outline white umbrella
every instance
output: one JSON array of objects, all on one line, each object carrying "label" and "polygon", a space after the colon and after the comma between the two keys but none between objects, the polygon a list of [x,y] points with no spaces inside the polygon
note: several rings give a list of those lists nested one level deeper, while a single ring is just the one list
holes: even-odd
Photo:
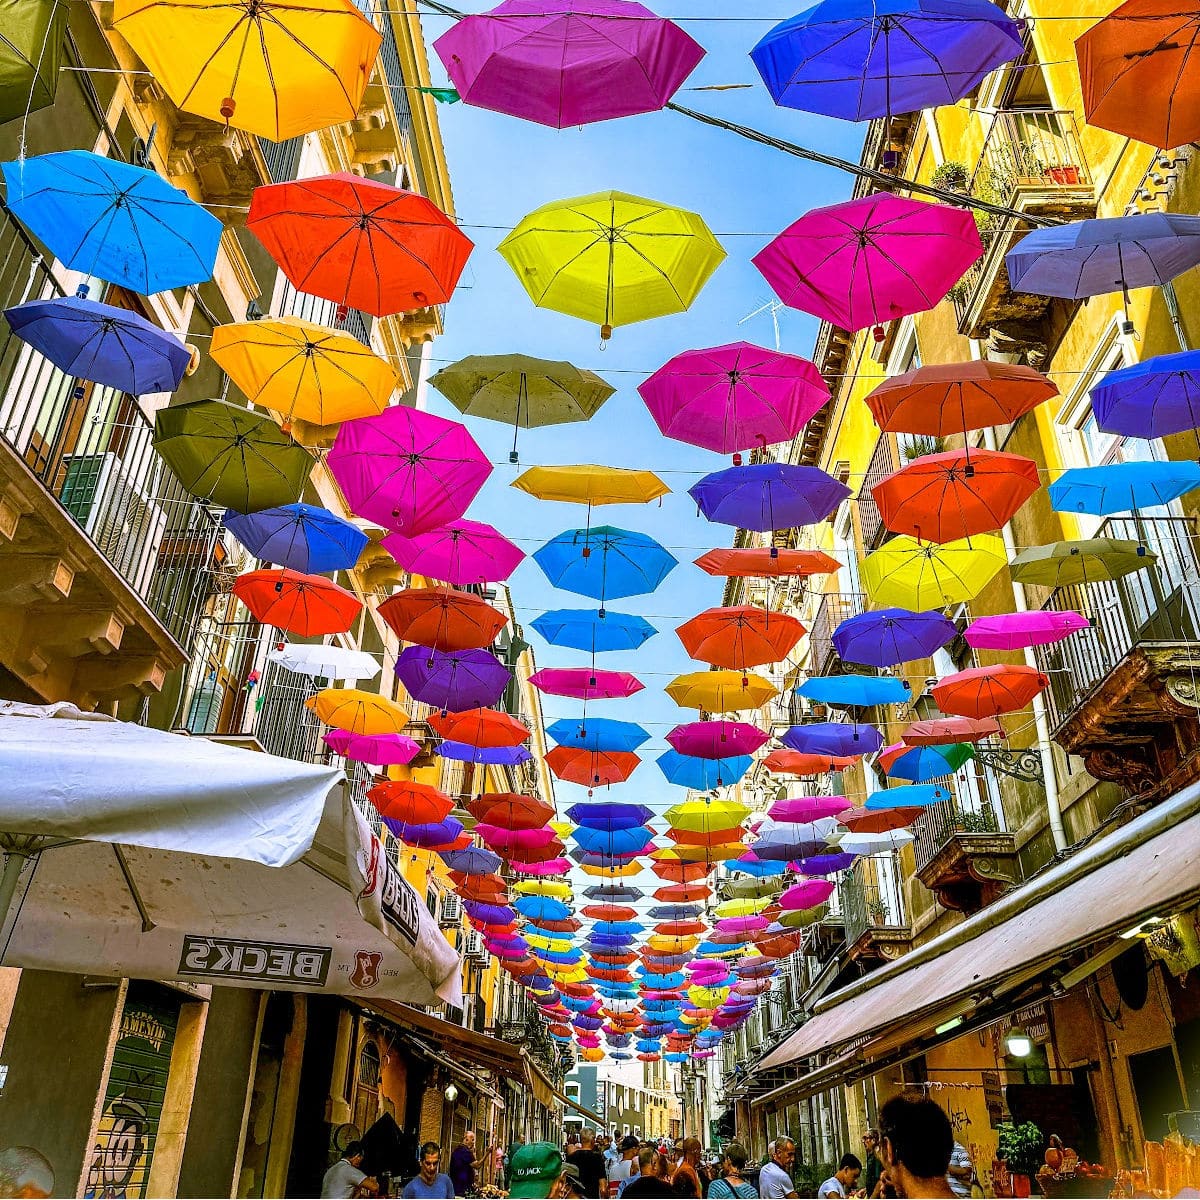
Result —
[{"label": "white umbrella", "polygon": [[368,653],[332,645],[286,644],[281,648],[272,649],[268,656],[270,660],[295,673],[332,679],[361,680],[374,678],[381,670],[381,663]]},{"label": "white umbrella", "polygon": [[847,832],[832,839],[842,852],[860,855],[871,855],[900,848],[913,842],[915,836],[907,830],[899,829],[880,833]]}]

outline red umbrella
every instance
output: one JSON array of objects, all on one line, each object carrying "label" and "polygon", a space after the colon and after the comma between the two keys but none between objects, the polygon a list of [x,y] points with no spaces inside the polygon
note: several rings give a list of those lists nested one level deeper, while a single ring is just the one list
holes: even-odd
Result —
[{"label": "red umbrella", "polygon": [[993,717],[1025,708],[1036,695],[1049,686],[1048,677],[1030,666],[997,665],[966,670],[944,678],[932,688],[931,695],[941,710],[954,715],[976,718]]},{"label": "red umbrella", "polygon": [[664,936],[687,936],[704,932],[707,927],[702,920],[663,922],[654,925],[654,932]]},{"label": "red umbrella", "polygon": [[593,952],[590,957],[596,962],[614,966],[628,966],[637,961],[639,956],[633,950],[619,953],[609,953]]},{"label": "red umbrella", "polygon": [[451,871],[450,876],[455,885],[455,891],[464,898],[487,903],[508,904],[508,888],[503,879],[496,875],[467,875],[461,872]]},{"label": "red umbrella", "polygon": [[400,640],[447,652],[482,648],[491,645],[496,636],[507,623],[507,617],[478,596],[446,586],[410,588],[397,592],[378,606],[378,612]]},{"label": "red umbrella", "polygon": [[932,746],[973,742],[990,737],[1004,737],[1004,731],[998,722],[992,717],[977,719],[966,717],[948,717],[916,722],[907,727],[902,734],[902,739],[908,746]]},{"label": "red umbrella", "polygon": [[839,815],[838,819],[847,829],[857,833],[881,833],[908,827],[925,812],[925,808],[912,806],[877,810],[857,809],[850,810]]},{"label": "red umbrella", "polygon": [[636,753],[619,751],[597,752],[557,745],[545,755],[545,763],[558,778],[590,788],[625,782],[642,761]]},{"label": "red umbrella", "polygon": [[529,738],[529,729],[515,718],[504,713],[489,709],[474,709],[458,713],[434,714],[429,717],[429,725],[443,740],[458,742],[477,747],[486,748],[515,747]]},{"label": "red umbrella", "polygon": [[603,904],[593,904],[584,907],[581,912],[583,916],[597,920],[606,921],[624,921],[635,920],[638,912],[633,908],[621,905]]},{"label": "red umbrella", "polygon": [[573,933],[582,928],[582,922],[575,918],[555,920],[541,920],[536,923],[536,928],[543,931],[557,933]]},{"label": "red umbrella", "polygon": [[663,879],[679,884],[693,883],[706,878],[713,871],[713,864],[700,862],[666,861],[657,861],[650,866],[653,873]]},{"label": "red umbrella", "polygon": [[677,633],[690,657],[718,666],[744,670],[750,667],[782,661],[805,633],[805,627],[793,617],[751,606],[735,606],[708,609],[677,628]]},{"label": "red umbrella", "polygon": [[685,903],[703,901],[711,895],[712,889],[707,885],[680,883],[657,888],[652,894],[654,899],[667,903]]},{"label": "red umbrella", "polygon": [[253,191],[247,224],[293,285],[301,291],[380,317],[448,302],[474,245],[433,202],[415,193],[346,173],[261,186]]},{"label": "red umbrella", "polygon": [[381,815],[406,825],[415,825],[439,822],[449,815],[454,806],[453,800],[434,787],[417,782],[389,780],[376,785],[368,791],[367,797]]},{"label": "red umbrella", "polygon": [[555,812],[552,806],[535,797],[511,793],[489,793],[471,801],[465,806],[468,812],[480,822],[512,829],[535,829],[541,827],[554,818]]},{"label": "red umbrella", "polygon": [[302,574],[288,569],[256,570],[239,576],[234,582],[232,591],[261,623],[302,636],[315,636],[349,631],[363,604],[350,592],[322,576]]},{"label": "red umbrella", "polygon": [[823,551],[764,548],[719,548],[707,552],[695,560],[695,565],[710,575],[732,577],[804,577],[835,572],[841,564]]},{"label": "red umbrella", "polygon": [[786,749],[775,749],[763,759],[763,767],[772,773],[806,776],[822,774],[827,772],[844,770],[855,763],[856,758],[832,756]]},{"label": "red umbrella", "polygon": [[716,846],[740,841],[744,836],[745,831],[739,825],[735,827],[712,831],[677,829],[672,828],[666,831],[666,837],[677,844],[693,846]]}]

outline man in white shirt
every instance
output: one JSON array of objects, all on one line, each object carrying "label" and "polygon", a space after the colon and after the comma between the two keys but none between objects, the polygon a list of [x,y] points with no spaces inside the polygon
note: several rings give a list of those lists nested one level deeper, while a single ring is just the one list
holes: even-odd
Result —
[{"label": "man in white shirt", "polygon": [[341,1157],[328,1169],[323,1178],[320,1195],[325,1200],[348,1200],[352,1197],[360,1196],[365,1192],[374,1193],[378,1185],[374,1179],[366,1176],[360,1167],[364,1157],[362,1142],[354,1141],[348,1144]]},{"label": "man in white shirt", "polygon": [[790,1173],[795,1157],[795,1141],[785,1136],[777,1139],[769,1145],[768,1150],[771,1159],[760,1170],[758,1187],[760,1196],[766,1200],[790,1200],[799,1196]]},{"label": "man in white shirt", "polygon": [[630,1133],[622,1140],[619,1147],[621,1156],[607,1171],[610,1196],[619,1197],[631,1180],[637,1178],[637,1162],[640,1146],[638,1138]]},{"label": "man in white shirt", "polygon": [[842,1156],[836,1173],[821,1184],[817,1192],[818,1200],[843,1200],[853,1192],[862,1169],[861,1161],[854,1154],[848,1153]]}]

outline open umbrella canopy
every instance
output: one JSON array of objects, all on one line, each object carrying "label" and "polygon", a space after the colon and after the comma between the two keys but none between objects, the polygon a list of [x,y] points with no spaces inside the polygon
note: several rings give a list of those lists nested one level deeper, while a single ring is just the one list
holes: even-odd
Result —
[{"label": "open umbrella canopy", "polygon": [[750,808],[738,801],[729,799],[720,800],[706,799],[684,802],[667,809],[664,818],[674,830],[706,833],[712,830],[727,831],[736,829],[750,814]]},{"label": "open umbrella canopy", "polygon": [[816,467],[781,463],[759,463],[732,467],[705,476],[690,488],[689,492],[704,516],[711,521],[764,532],[817,523],[827,518],[851,492],[847,486]]},{"label": "open umbrella canopy", "polygon": [[[929,747],[916,747],[900,742],[881,750],[876,762],[890,777],[907,780],[916,783],[926,782],[951,774],[974,756],[972,745],[963,743]],[[862,826],[847,826],[854,829]]]},{"label": "open umbrella canopy", "polygon": [[694,672],[676,677],[664,690],[682,708],[695,708],[707,712],[721,713],[748,710],[757,710],[778,694],[778,689],[768,680],[760,676],[732,670]]},{"label": "open umbrella canopy", "polygon": [[889,192],[878,192],[812,211],[794,222],[752,260],[783,304],[805,311],[852,332],[935,307],[983,252],[978,230],[970,210],[908,199]]},{"label": "open umbrella canopy", "polygon": [[669,744],[682,755],[708,759],[720,759],[754,753],[766,743],[769,736],[754,726],[742,722],[724,721],[706,721],[677,726],[665,737]]},{"label": "open umbrella canopy", "polygon": [[613,831],[636,828],[644,825],[655,816],[652,810],[641,804],[625,802],[605,801],[593,803],[578,803],[567,810],[567,816],[578,825],[588,829]]},{"label": "open umbrella canopy", "polygon": [[709,791],[722,787],[733,786],[741,780],[752,765],[754,760],[750,755],[733,756],[716,759],[705,759],[683,755],[674,750],[667,750],[656,759],[659,767],[670,784],[698,791]]},{"label": "open umbrella canopy", "polygon": [[642,682],[629,672],[600,670],[593,668],[579,667],[575,668],[544,668],[530,676],[529,682],[540,691],[549,694],[587,700],[627,698],[644,689]]},{"label": "open umbrella canopy", "polygon": [[1161,437],[1200,428],[1200,351],[1185,351],[1180,353],[1151,357],[1108,373],[1089,393],[1098,428],[1106,432],[1141,438]]},{"label": "open umbrella canopy", "polygon": [[538,828],[554,818],[554,808],[536,797],[512,793],[487,793],[466,804],[466,810],[480,822],[512,829],[523,828]]},{"label": "open umbrella canopy", "polygon": [[924,814],[924,807],[915,805],[914,806],[874,810],[863,808],[856,808],[844,814],[839,818],[842,824],[852,833],[884,833],[909,827]]},{"label": "open umbrella canopy", "polygon": [[999,723],[993,718],[947,717],[915,722],[902,732],[902,741],[909,746],[941,746],[963,742],[973,742],[992,737],[1004,737],[1004,732]]},{"label": "open umbrella canopy", "polygon": [[566,465],[562,466],[534,466],[525,471],[510,485],[538,499],[590,505],[629,504],[644,504],[668,494],[670,490],[654,472],[596,465]]},{"label": "open umbrella canopy", "polygon": [[409,716],[397,703],[382,696],[356,689],[325,689],[306,699],[305,704],[324,724],[357,736],[366,735],[372,736],[402,733],[409,722]]},{"label": "open umbrella canopy", "polygon": [[865,558],[861,566],[862,585],[874,603],[917,609],[932,609],[974,599],[1009,560],[1001,538],[988,534],[940,545],[920,542],[902,533]]},{"label": "open umbrella canopy", "polygon": [[528,749],[522,746],[510,747],[477,747],[451,741],[442,741],[435,749],[435,754],[442,758],[481,765],[491,765],[514,766],[533,760],[534,756]]},{"label": "open umbrella canopy", "polygon": [[829,399],[829,389],[814,365],[808,359],[740,342],[711,349],[688,351],[671,359],[637,388],[661,432],[669,437],[723,454],[791,440]]},{"label": "open umbrella canopy", "polygon": [[906,681],[896,677],[847,674],[834,676],[813,677],[806,680],[795,689],[796,693],[817,703],[823,703],[838,707],[865,707],[901,703],[906,703],[912,699],[911,685]]},{"label": "open umbrella canopy", "polygon": [[508,621],[504,614],[473,593],[440,586],[427,588],[407,588],[395,593],[377,607],[377,611],[400,640],[445,651],[469,650],[490,646]]},{"label": "open umbrella canopy", "polygon": [[224,524],[255,557],[303,573],[317,574],[353,569],[369,540],[368,536],[350,522],[323,508],[304,503],[296,503],[258,511],[248,515],[229,510],[225,513]]},{"label": "open umbrella canopy", "polygon": [[559,745],[548,752],[545,757],[546,764],[558,778],[590,788],[625,782],[642,761],[636,753],[617,751],[592,751]]},{"label": "open umbrella canopy", "polygon": [[333,752],[355,761],[381,766],[396,765],[408,765],[422,752],[422,744],[411,737],[396,733],[374,735],[356,734],[340,729],[332,729],[322,738]]},{"label": "open umbrella canopy", "polygon": [[[870,811],[900,808],[925,807],[951,799],[952,794],[948,789],[932,784],[909,784],[874,792],[867,799],[863,807]],[[895,833],[870,835],[856,834],[845,835],[839,843],[843,848],[854,845],[861,845],[860,839],[864,837],[896,837]]]},{"label": "open umbrella canopy", "polygon": [[271,568],[244,573],[235,580],[232,591],[261,623],[302,636],[317,636],[348,631],[362,608],[362,603],[355,595],[323,576],[302,574],[286,569]]},{"label": "open umbrella canopy", "polygon": [[1200,487],[1200,463],[1187,460],[1165,461],[1129,461],[1066,470],[1048,489],[1053,510],[1061,512],[1079,512],[1102,516],[1168,504]]},{"label": "open umbrella canopy", "polygon": [[767,609],[744,605],[708,609],[677,628],[677,633],[685,649],[691,657],[719,666],[744,670],[750,667],[783,661],[803,636],[805,628],[796,618]]},{"label": "open umbrella canopy", "polygon": [[533,557],[553,586],[603,601],[651,593],[656,589],[677,564],[677,560],[663,547],[648,535],[608,526],[598,526],[588,529],[568,530],[554,538],[534,553]]},{"label": "open umbrella canopy", "polygon": [[845,798],[841,796],[822,797],[810,796],[801,796],[775,801],[768,810],[768,817],[774,822],[809,822],[836,816],[845,810],[848,804]]},{"label": "open umbrella canopy", "polygon": [[593,653],[637,649],[658,631],[644,617],[608,611],[601,612],[593,609],[561,609],[543,613],[529,624],[551,645],[563,646]]},{"label": "open umbrella canopy", "polygon": [[1033,667],[1003,664],[987,667],[968,669],[943,678],[930,691],[941,711],[953,715],[975,718],[994,717],[1024,708],[1041,692],[1049,686],[1050,679]]},{"label": "open umbrella canopy", "polygon": [[889,0],[885,4],[858,0],[827,0],[773,27],[753,48],[750,55],[777,105],[855,122],[952,104],[975,89],[987,74],[1024,53],[1020,28],[1002,9],[986,0]]},{"label": "open umbrella canopy", "polygon": [[897,608],[887,608],[856,614],[841,622],[832,634],[832,643],[842,661],[881,668],[930,657],[939,648],[949,643],[958,634],[955,624],[939,611],[918,612]]},{"label": "open umbrella canopy", "polygon": [[67,26],[68,7],[57,0],[8,0],[3,6],[3,32],[0,36],[0,123],[4,123],[48,106],[54,102]]},{"label": "open umbrella canopy", "polygon": [[[571,837],[582,850],[612,857],[620,857],[644,853],[653,848],[654,831],[645,825],[619,829],[597,829],[584,826],[576,828]],[[624,932],[624,930],[613,930],[609,932]]]},{"label": "open umbrella canopy", "polygon": [[470,649],[446,652],[418,645],[408,647],[401,652],[395,666],[395,673],[413,699],[448,712],[491,706],[499,701],[512,678],[512,672],[487,649]]},{"label": "open umbrella canopy", "polygon": [[837,757],[859,756],[877,751],[883,746],[883,737],[873,726],[854,723],[849,724],[822,722],[794,726],[785,732],[780,739],[786,748],[804,753],[826,755]]},{"label": "open umbrella canopy", "polygon": [[601,752],[631,752],[636,750],[648,740],[650,735],[641,726],[634,723],[605,718],[589,718],[583,721],[565,718],[552,722],[546,729],[547,736],[564,747]]},{"label": "open umbrella canopy", "polygon": [[223,227],[219,220],[156,172],[82,150],[69,150],[1,164],[7,188],[6,205],[53,253],[64,267],[148,294],[205,282],[212,276]]},{"label": "open umbrella canopy", "polygon": [[687,310],[726,253],[698,214],[615,190],[550,203],[525,216],[497,247],[535,304],[600,325],[604,337],[615,327]]},{"label": "open umbrella canopy", "polygon": [[972,648],[1009,651],[1059,642],[1075,633],[1090,627],[1091,621],[1076,612],[1045,609],[980,617],[971,622],[963,633],[966,641]]},{"label": "open umbrella canopy", "polygon": [[773,547],[720,548],[709,551],[694,560],[696,566],[710,575],[740,578],[805,577],[836,572],[841,564],[823,551],[782,549]]},{"label": "open umbrella canopy", "polygon": [[637,901],[643,897],[642,889],[630,885],[616,884],[614,885],[593,886],[584,889],[583,895],[590,900],[606,903],[619,903]]},{"label": "open umbrella canopy", "polygon": [[764,768],[772,773],[793,775],[805,777],[843,770],[852,765],[857,759],[853,756],[839,756],[816,752],[787,749],[778,749],[773,751],[762,760]]},{"label": "open umbrella canopy", "polygon": [[518,746],[529,738],[529,729],[518,720],[506,713],[482,708],[465,712],[445,715],[433,713],[429,718],[429,725],[437,735],[445,739],[480,747],[497,747]]},{"label": "open umbrella canopy", "polygon": [[490,525],[460,517],[427,532],[411,536],[395,533],[385,536],[380,543],[403,568],[412,573],[458,586],[506,580],[525,557],[524,552]]},{"label": "open umbrella canopy", "polygon": [[372,787],[366,795],[382,816],[402,825],[425,825],[441,822],[449,816],[454,806],[453,800],[433,786],[411,781],[388,780]]},{"label": "open umbrella canopy", "polygon": [[274,646],[268,653],[268,660],[290,671],[318,678],[352,680],[373,679],[381,671],[381,663],[372,654],[335,645],[295,643]]},{"label": "open umbrella canopy", "polygon": [[[4,314],[14,334],[71,377],[91,381],[134,395],[174,391],[180,385],[191,359],[191,352],[178,336],[153,324],[136,312],[74,296],[31,301],[6,310]],[[0,33],[0,50],[4,43]]]},{"label": "open umbrella canopy", "polygon": [[1143,545],[1133,540],[1105,538],[1060,541],[1023,550],[1010,561],[1010,572],[1014,581],[1024,584],[1038,584],[1052,588],[1110,581],[1153,565],[1158,558]]}]

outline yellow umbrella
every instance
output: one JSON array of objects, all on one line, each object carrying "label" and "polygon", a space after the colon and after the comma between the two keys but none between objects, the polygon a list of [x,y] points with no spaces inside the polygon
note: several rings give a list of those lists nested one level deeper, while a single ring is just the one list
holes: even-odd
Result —
[{"label": "yellow umbrella", "polygon": [[700,1009],[714,1009],[720,1006],[728,996],[731,989],[727,987],[710,987],[694,986],[688,988],[687,994],[690,1001]]},{"label": "yellow umbrella", "polygon": [[699,671],[678,676],[664,690],[680,707],[698,709],[712,713],[720,713],[758,709],[778,694],[778,689],[766,679],[758,675],[729,670]]},{"label": "yellow umbrella", "polygon": [[287,423],[294,419],[325,425],[382,413],[397,385],[398,376],[391,366],[351,335],[291,316],[218,326],[211,341],[211,356],[250,401],[283,414]]},{"label": "yellow umbrella", "polygon": [[647,503],[671,491],[653,471],[593,465],[564,465],[560,466],[538,466],[527,469],[511,485],[539,499],[593,505]]},{"label": "yellow umbrella", "polygon": [[653,934],[647,939],[646,944],[650,949],[667,954],[687,954],[699,944],[699,938],[694,935],[671,935]]},{"label": "yellow umbrella", "polygon": [[746,851],[748,847],[742,841],[709,846],[674,845],[656,850],[651,857],[658,861],[673,862],[711,862],[736,857]]},{"label": "yellow umbrella", "polygon": [[526,216],[498,247],[535,304],[600,325],[603,338],[609,337],[614,327],[687,310],[725,255],[725,251],[698,214],[625,193],[612,191],[549,203]]},{"label": "yellow umbrella", "polygon": [[398,704],[382,696],[357,689],[330,689],[323,690],[308,698],[304,703],[327,725],[359,735],[382,735],[402,732],[409,722],[409,716]]},{"label": "yellow umbrella", "polygon": [[532,927],[527,930],[525,936],[526,940],[531,947],[547,950],[559,950],[570,949],[574,944],[573,938],[569,935],[538,934]]},{"label": "yellow umbrella", "polygon": [[603,866],[584,864],[579,868],[582,872],[591,876],[610,878],[623,878],[639,874],[643,868],[636,862],[630,862],[619,866]]},{"label": "yellow umbrella", "polygon": [[873,603],[883,606],[891,605],[917,610],[927,610],[974,599],[1006,563],[1005,547],[1000,537],[987,534],[940,544],[917,541],[908,535],[896,536],[865,559],[861,569],[862,584]]},{"label": "yellow umbrella", "polygon": [[717,905],[714,914],[717,919],[721,919],[756,915],[774,903],[773,898],[766,897],[758,899],[746,898],[727,900]]},{"label": "yellow umbrella", "polygon": [[139,0],[114,0],[114,24],[178,108],[279,142],[355,119],[381,46],[381,35],[350,0]]},{"label": "yellow umbrella", "polygon": [[584,1047],[579,1049],[577,1053],[580,1060],[587,1062],[601,1062],[605,1056],[604,1050],[598,1047]]},{"label": "yellow umbrella", "polygon": [[733,800],[701,800],[685,802],[671,807],[664,815],[665,819],[672,828],[696,832],[731,829],[741,824],[751,811],[748,806]]},{"label": "yellow umbrella", "polygon": [[549,821],[549,826],[560,838],[564,838],[570,835],[576,827],[572,822],[560,820],[558,821]]},{"label": "yellow umbrella", "polygon": [[560,898],[571,898],[572,890],[569,884],[549,879],[536,878],[520,881],[512,889],[519,894],[526,895],[539,895]]}]

